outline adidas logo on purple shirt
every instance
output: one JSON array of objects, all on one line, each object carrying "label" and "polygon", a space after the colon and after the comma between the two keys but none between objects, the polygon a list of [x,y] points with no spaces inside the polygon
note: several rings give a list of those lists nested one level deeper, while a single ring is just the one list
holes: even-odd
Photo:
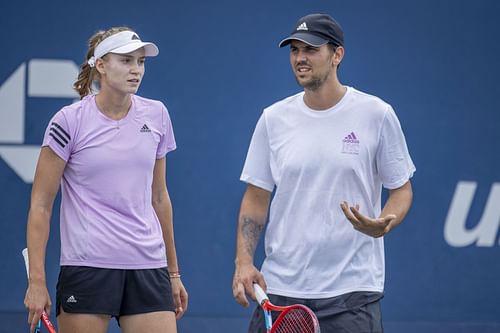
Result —
[{"label": "adidas logo on purple shirt", "polygon": [[140,132],[151,132],[151,131],[145,123],[142,128],[141,127]]}]

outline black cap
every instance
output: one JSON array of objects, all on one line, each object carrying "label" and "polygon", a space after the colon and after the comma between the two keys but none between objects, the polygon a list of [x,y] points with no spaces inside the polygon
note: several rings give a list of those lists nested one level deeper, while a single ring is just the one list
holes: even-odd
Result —
[{"label": "black cap", "polygon": [[310,14],[299,19],[295,26],[295,27],[290,36],[284,39],[279,43],[279,47],[283,47],[289,44],[293,40],[298,40],[315,47],[319,47],[327,43],[331,43],[337,46],[344,46],[344,36],[343,31],[339,24],[330,16],[326,14]]}]

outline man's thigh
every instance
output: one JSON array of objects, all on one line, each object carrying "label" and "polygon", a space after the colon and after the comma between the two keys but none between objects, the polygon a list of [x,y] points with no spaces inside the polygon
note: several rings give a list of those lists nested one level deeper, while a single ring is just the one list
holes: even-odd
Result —
[{"label": "man's thigh", "polygon": [[380,301],[377,301],[350,309],[346,311],[325,316],[319,317],[321,331],[324,332],[347,333],[383,333],[383,328],[381,316]]}]

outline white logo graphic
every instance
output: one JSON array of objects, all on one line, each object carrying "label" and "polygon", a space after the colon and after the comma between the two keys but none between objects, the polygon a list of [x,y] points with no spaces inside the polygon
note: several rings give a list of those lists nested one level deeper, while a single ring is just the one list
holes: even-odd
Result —
[{"label": "white logo graphic", "polygon": [[[71,86],[78,74],[78,67],[73,61],[67,60],[41,59],[31,59],[28,64],[22,63],[14,72],[0,87],[0,104],[2,108],[0,115],[0,156],[16,173],[24,182],[29,183],[33,181],[35,167],[40,148],[38,145],[25,145],[25,103],[27,97],[69,98],[74,99],[79,97]],[[26,67],[28,67],[28,75],[26,75]]]},{"label": "white logo graphic", "polygon": [[477,182],[472,182],[460,181],[457,185],[445,223],[444,234],[445,239],[448,244],[455,247],[464,247],[476,243],[476,246],[483,247],[491,247],[495,245],[500,224],[500,183],[493,183],[482,215],[479,221],[475,227],[470,229],[466,229],[466,222],[467,218],[477,186]]},{"label": "white logo graphic", "polygon": [[306,22],[304,22],[298,26],[296,30],[298,31],[299,30],[308,30],[308,28]]},{"label": "white logo graphic", "polygon": [[72,294],[67,300],[66,302],[69,303],[77,303],[77,300],[76,299]]}]

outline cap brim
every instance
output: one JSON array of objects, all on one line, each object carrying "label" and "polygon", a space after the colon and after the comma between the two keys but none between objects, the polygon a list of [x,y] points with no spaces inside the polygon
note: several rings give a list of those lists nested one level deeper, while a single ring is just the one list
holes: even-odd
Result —
[{"label": "cap brim", "polygon": [[289,44],[293,40],[298,40],[307,44],[314,47],[319,47],[328,43],[328,40],[325,39],[317,36],[310,33],[303,32],[299,32],[293,34],[287,38],[283,39],[279,44],[279,47],[283,47]]},{"label": "cap brim", "polygon": [[134,42],[136,43],[131,43],[109,51],[109,53],[124,54],[132,52],[139,49],[143,47],[145,51],[145,56],[152,56],[150,57],[156,56],[159,54],[159,50],[157,46],[153,43],[147,42]]}]

